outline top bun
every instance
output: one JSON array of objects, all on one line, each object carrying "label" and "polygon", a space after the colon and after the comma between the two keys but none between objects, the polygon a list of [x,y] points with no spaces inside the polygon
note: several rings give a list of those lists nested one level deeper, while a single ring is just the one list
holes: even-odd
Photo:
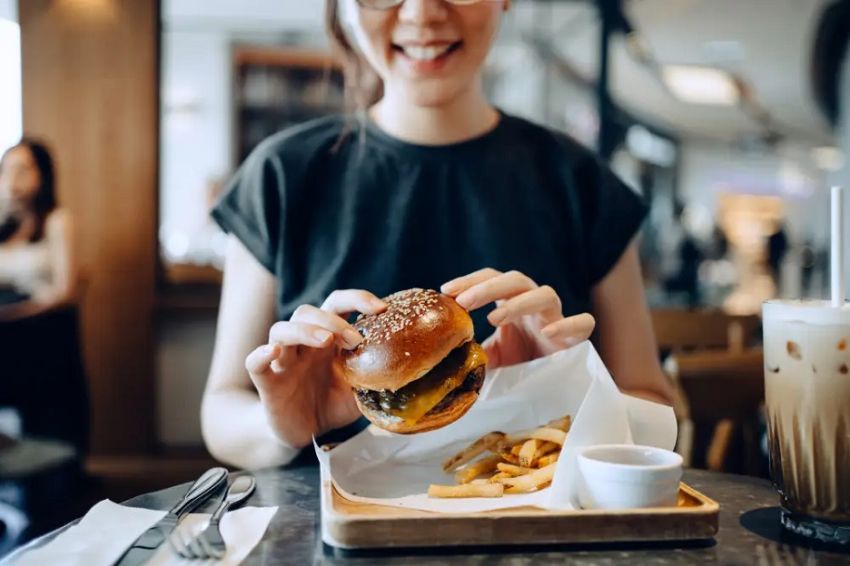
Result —
[{"label": "top bun", "polygon": [[378,391],[383,390],[396,391],[426,374],[444,359],[451,351],[472,339],[474,332],[472,320],[467,312],[451,298],[432,290],[412,289],[395,293],[383,299],[389,308],[378,315],[361,315],[353,325],[364,337],[363,342],[354,350],[342,352],[340,356],[342,374],[349,384],[356,388]]}]

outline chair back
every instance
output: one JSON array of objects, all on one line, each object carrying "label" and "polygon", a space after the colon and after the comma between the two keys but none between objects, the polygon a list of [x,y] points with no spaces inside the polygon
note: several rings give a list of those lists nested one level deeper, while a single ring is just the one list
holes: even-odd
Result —
[{"label": "chair back", "polygon": [[659,349],[663,352],[672,352],[711,349],[727,349],[739,351],[754,343],[757,337],[756,333],[760,326],[760,317],[753,315],[744,316],[730,315],[718,310],[653,309],[651,313],[652,323]]}]

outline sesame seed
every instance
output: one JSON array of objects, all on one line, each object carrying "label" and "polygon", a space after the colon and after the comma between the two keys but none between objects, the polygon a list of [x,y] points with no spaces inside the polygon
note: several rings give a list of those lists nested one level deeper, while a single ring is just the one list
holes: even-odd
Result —
[{"label": "sesame seed", "polygon": [[443,311],[443,307],[439,305],[440,295],[436,291],[416,288],[395,293],[385,298],[384,302],[388,305],[386,311],[377,315],[360,315],[355,322],[356,327],[365,338],[360,347],[370,344],[379,344],[390,340],[393,335],[413,325],[415,319],[425,314],[436,306]]}]

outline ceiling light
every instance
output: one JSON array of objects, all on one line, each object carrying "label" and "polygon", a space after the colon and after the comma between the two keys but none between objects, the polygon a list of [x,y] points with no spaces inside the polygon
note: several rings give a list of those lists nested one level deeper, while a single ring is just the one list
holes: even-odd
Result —
[{"label": "ceiling light", "polygon": [[719,69],[708,67],[680,65],[665,65],[662,70],[663,81],[672,94],[680,100],[687,103],[705,105],[732,106],[738,103],[740,96],[740,90],[738,84],[731,74]]}]

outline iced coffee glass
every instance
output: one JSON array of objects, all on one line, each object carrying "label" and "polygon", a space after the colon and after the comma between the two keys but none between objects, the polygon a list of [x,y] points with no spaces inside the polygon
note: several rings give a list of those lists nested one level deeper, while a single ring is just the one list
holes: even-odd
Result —
[{"label": "iced coffee glass", "polygon": [[783,526],[788,530],[805,537],[835,544],[850,545],[850,302],[836,308],[824,301],[768,301],[763,306],[764,331],[765,383],[771,477],[781,496]]}]

